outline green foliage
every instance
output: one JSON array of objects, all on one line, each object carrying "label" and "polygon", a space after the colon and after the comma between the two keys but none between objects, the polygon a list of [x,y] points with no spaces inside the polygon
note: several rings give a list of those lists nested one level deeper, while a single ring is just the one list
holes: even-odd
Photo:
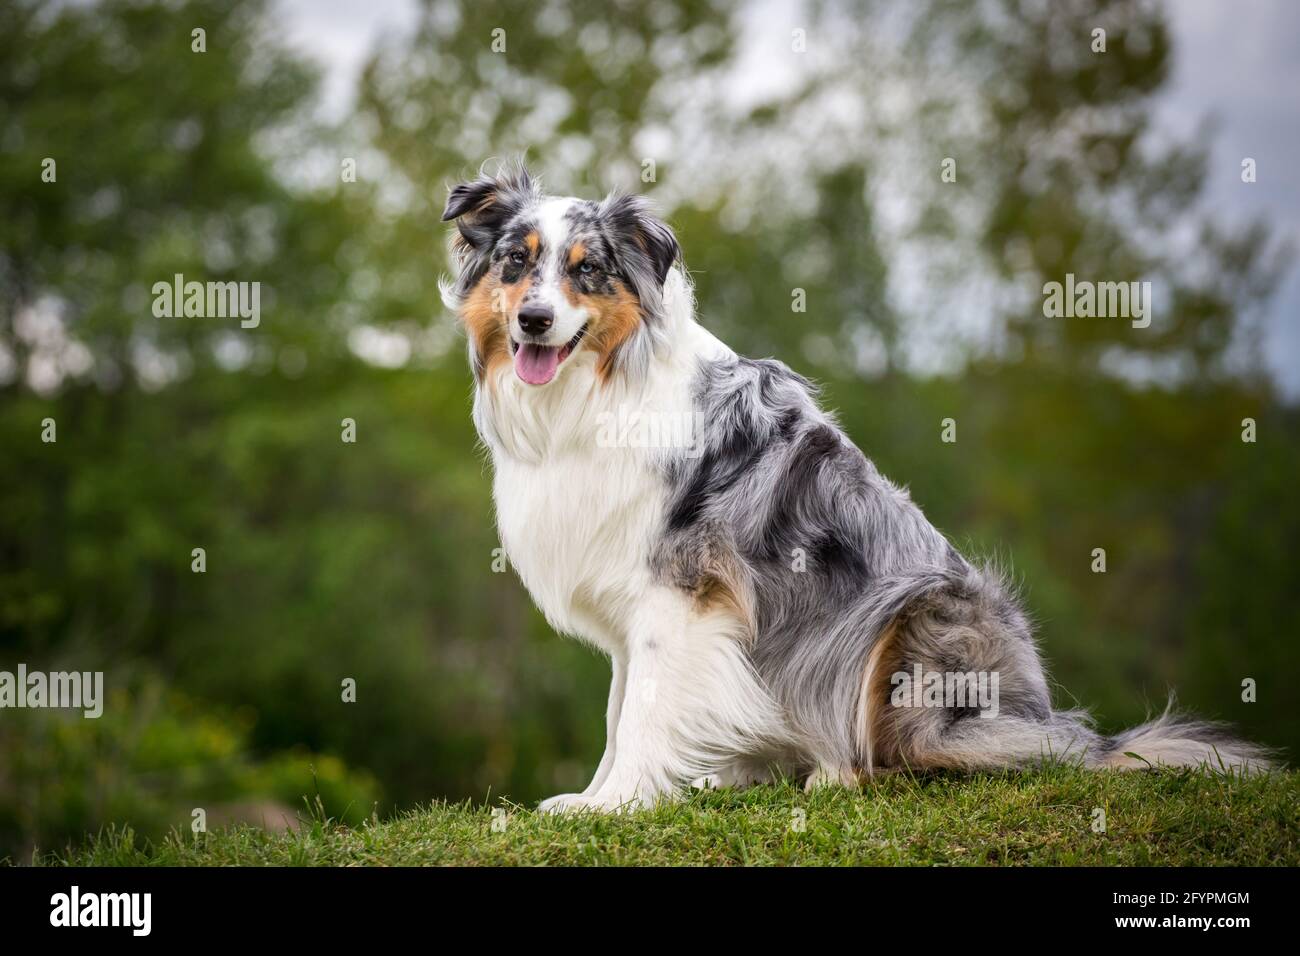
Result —
[{"label": "green foliage", "polygon": [[220,715],[146,677],[108,693],[101,718],[91,719],[61,710],[26,710],[9,714],[0,726],[0,752],[5,756],[7,773],[0,781],[0,839],[18,861],[38,847],[45,849],[94,835],[106,821],[128,820],[140,836],[157,841],[174,829],[189,834],[193,809],[202,808],[214,825],[222,819],[274,823],[304,810],[304,800],[315,801],[338,820],[358,825],[373,811],[379,789],[370,774],[348,770],[338,758],[298,749],[280,752],[265,760],[255,757],[247,739],[256,718],[250,709]]}]

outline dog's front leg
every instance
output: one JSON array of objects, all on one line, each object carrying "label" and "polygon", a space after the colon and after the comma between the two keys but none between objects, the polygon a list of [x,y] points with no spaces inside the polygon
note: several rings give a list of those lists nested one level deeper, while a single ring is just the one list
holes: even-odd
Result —
[{"label": "dog's front leg", "polygon": [[617,729],[625,691],[627,670],[625,654],[620,650],[611,654],[612,677],[606,712],[606,747],[591,782],[581,794],[562,794],[545,799],[539,804],[538,811],[547,812],[562,810],[567,807],[582,804],[583,799],[592,796],[606,780],[612,767],[617,743]]},{"label": "dog's front leg", "polygon": [[616,708],[613,687],[607,721],[609,737],[606,753],[592,785],[584,793],[551,798],[539,808],[548,812],[588,809],[608,811],[645,805],[672,791],[678,775],[674,772],[682,765],[681,702],[692,697],[691,659],[687,650],[689,605],[686,596],[664,588],[645,594],[627,628],[622,669],[622,692]]},{"label": "dog's front leg", "polygon": [[772,701],[757,680],[745,654],[736,623],[723,612],[694,612],[690,595],[666,588],[646,592],[627,630],[627,673],[608,772],[596,789],[547,807],[558,810],[589,808],[606,811],[646,806],[677,793],[680,784],[716,772],[742,754],[751,753],[777,731],[777,717]]},{"label": "dog's front leg", "polygon": [[629,809],[652,804],[655,800],[672,792],[677,781],[674,769],[683,764],[682,739],[675,724],[679,722],[672,683],[674,667],[663,644],[657,641],[648,641],[630,650],[624,698],[613,744],[613,757],[601,783],[584,797],[583,804],[599,810]]},{"label": "dog's front leg", "polygon": [[592,780],[582,794],[589,796],[595,793],[608,777],[614,761],[617,745],[617,730],[625,693],[627,672],[625,654],[620,651],[611,654],[612,677],[606,712],[606,747]]}]

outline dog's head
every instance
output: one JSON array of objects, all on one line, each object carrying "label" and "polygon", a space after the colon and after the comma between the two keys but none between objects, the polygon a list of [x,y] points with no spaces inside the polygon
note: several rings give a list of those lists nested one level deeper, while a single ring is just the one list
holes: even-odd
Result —
[{"label": "dog's head", "polygon": [[641,197],[613,195],[602,201],[547,197],[522,165],[452,187],[442,219],[457,222],[451,249],[459,271],[455,282],[444,287],[444,299],[459,312],[469,334],[471,360],[477,380],[489,379],[505,363],[510,363],[517,378],[531,386],[545,386],[560,374],[567,360],[578,350],[593,350],[597,375],[606,380],[618,367],[620,357],[639,334],[647,334],[662,317],[664,283],[681,250],[670,228],[650,214],[647,204]]}]

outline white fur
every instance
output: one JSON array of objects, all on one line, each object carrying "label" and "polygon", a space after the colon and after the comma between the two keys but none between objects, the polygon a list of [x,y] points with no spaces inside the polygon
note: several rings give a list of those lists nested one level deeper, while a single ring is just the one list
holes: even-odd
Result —
[{"label": "white fur", "polygon": [[[607,748],[591,784],[580,794],[564,794],[543,802],[542,809],[613,808],[647,804],[698,777],[738,778],[737,760],[743,755],[779,747],[788,735],[776,706],[754,674],[743,647],[743,625],[735,616],[718,610],[698,611],[689,595],[655,581],[647,557],[664,518],[665,486],[656,468],[658,448],[601,447],[602,422],[630,412],[691,415],[691,383],[699,359],[724,357],[731,352],[694,320],[690,288],[682,272],[673,269],[665,288],[665,318],[673,348],[652,359],[647,377],[635,385],[616,375],[602,387],[595,374],[595,355],[580,345],[547,386],[527,386],[508,365],[497,368],[497,381],[479,388],[474,415],[493,457],[495,510],[503,547],[536,603],[556,630],[584,639],[610,656],[614,670],[607,713]],[[557,228],[544,216],[544,229]]]},{"label": "white fur", "polygon": [[[533,300],[552,308],[555,321],[542,340],[545,344],[557,346],[568,343],[591,317],[586,308],[571,304],[562,287],[562,279],[566,271],[559,260],[566,254],[568,226],[564,215],[577,200],[560,198],[547,200],[538,207],[537,216],[541,239],[542,258],[536,271],[538,278],[531,291]],[[516,315],[511,319],[511,333],[516,341],[524,341]]]}]

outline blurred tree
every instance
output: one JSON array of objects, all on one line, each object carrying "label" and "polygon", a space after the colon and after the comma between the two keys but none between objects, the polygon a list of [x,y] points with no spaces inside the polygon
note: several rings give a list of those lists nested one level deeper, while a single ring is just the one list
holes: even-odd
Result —
[{"label": "blurred tree", "polygon": [[[65,379],[97,381],[109,394],[121,378],[133,376],[156,388],[198,367],[236,362],[254,348],[262,365],[273,365],[282,346],[306,347],[319,333],[321,315],[342,296],[344,277],[330,267],[348,230],[337,197],[296,194],[278,177],[273,160],[292,151],[284,141],[305,136],[314,81],[311,71],[276,45],[264,0],[194,0],[180,5],[113,0],[91,7],[16,0],[0,9],[0,95],[6,106],[0,121],[0,316],[0,339],[13,365],[37,392],[52,393]],[[178,273],[200,280],[263,281],[268,319],[256,336],[241,336],[237,323],[212,319],[154,318],[152,286]],[[196,53],[192,31],[205,30],[204,50]],[[46,159],[53,161],[54,181],[43,178]]]}]

